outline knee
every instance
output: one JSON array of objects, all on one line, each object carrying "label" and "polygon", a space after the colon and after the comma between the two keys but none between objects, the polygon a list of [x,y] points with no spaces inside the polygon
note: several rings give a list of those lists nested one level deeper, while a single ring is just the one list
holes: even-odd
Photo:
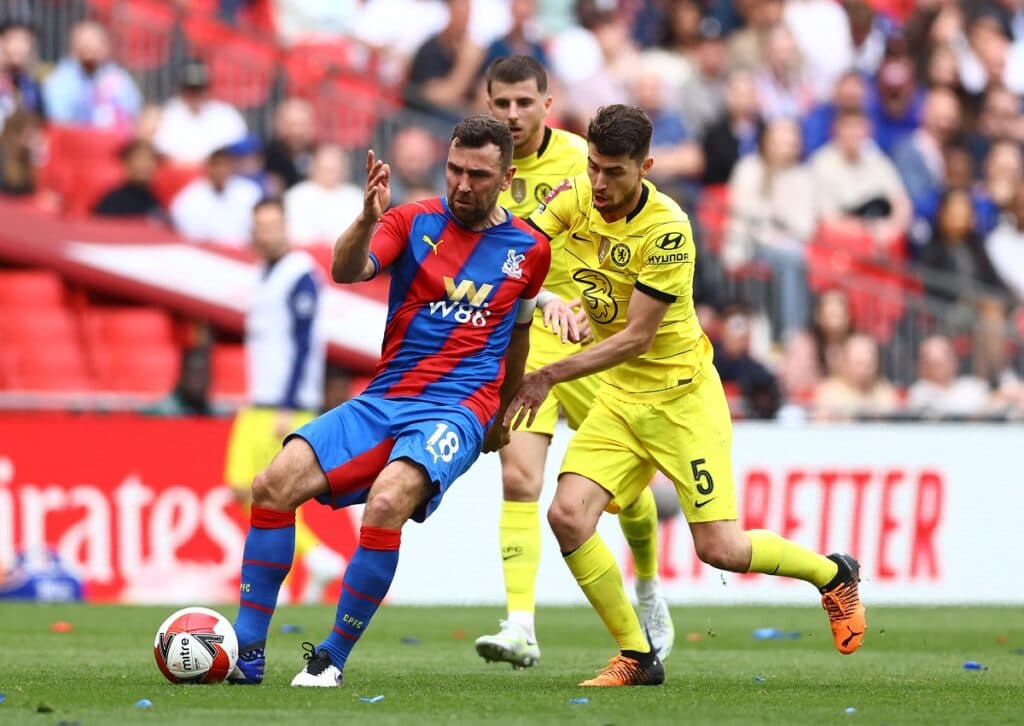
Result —
[{"label": "knee", "polygon": [[270,467],[257,474],[253,481],[252,488],[252,505],[283,511],[296,508],[297,504],[290,501],[286,479],[275,475]]},{"label": "knee", "polygon": [[738,543],[726,538],[710,538],[694,543],[697,556],[703,562],[717,569],[733,572],[745,572],[749,565],[749,552]]},{"label": "knee", "polygon": [[519,502],[533,502],[538,500],[542,486],[542,476],[538,476],[518,464],[512,463],[503,467],[503,494],[505,500]]},{"label": "knee", "polygon": [[592,523],[587,522],[582,510],[556,497],[547,514],[548,522],[560,545],[563,550],[569,550],[577,548],[585,542],[595,530]]},{"label": "knee", "polygon": [[376,488],[370,493],[363,516],[363,521],[370,526],[401,526],[409,516],[404,503],[404,498],[391,488]]}]

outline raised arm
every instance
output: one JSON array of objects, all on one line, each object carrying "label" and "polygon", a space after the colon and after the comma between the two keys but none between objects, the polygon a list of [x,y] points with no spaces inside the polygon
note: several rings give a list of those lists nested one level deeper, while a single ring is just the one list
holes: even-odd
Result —
[{"label": "raised arm", "polygon": [[369,253],[370,241],[377,224],[390,202],[390,168],[388,164],[376,159],[373,150],[367,152],[366,169],[367,180],[364,191],[363,211],[338,238],[333,251],[331,273],[335,283],[352,283],[367,280],[377,273],[376,265],[370,260]]}]

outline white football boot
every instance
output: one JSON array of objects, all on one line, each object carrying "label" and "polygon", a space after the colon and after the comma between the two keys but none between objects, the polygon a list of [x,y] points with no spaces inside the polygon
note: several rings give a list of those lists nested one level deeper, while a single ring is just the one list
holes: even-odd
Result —
[{"label": "white football boot", "polygon": [[317,650],[312,643],[304,642],[302,645],[305,650],[306,666],[291,680],[291,687],[340,687],[343,683],[343,676],[341,671],[334,666],[326,649]]},{"label": "white football boot", "polygon": [[540,659],[540,650],[535,638],[531,640],[523,627],[502,619],[500,623],[500,630],[497,634],[481,636],[475,642],[476,652],[488,662],[508,662],[518,669],[530,667],[538,664]]}]

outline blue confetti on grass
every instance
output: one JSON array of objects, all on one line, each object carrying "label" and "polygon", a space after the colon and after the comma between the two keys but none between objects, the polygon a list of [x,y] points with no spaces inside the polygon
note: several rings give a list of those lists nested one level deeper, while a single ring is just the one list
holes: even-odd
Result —
[{"label": "blue confetti on grass", "polygon": [[421,641],[418,637],[412,636],[406,636],[402,637],[400,643],[408,645],[417,645],[421,643]]},{"label": "blue confetti on grass", "polygon": [[287,634],[297,633],[301,633],[303,630],[302,626],[293,624],[286,624],[288,623],[280,625],[280,632]]},{"label": "blue confetti on grass", "polygon": [[148,709],[152,707],[152,702],[148,699],[141,699],[135,703],[135,707],[142,709]]},{"label": "blue confetti on grass", "polygon": [[754,676],[754,681],[757,682],[765,682],[767,679],[763,676]]},{"label": "blue confetti on grass", "polygon": [[578,698],[573,698],[568,701],[571,704],[585,704],[589,703],[589,698],[583,697]]},{"label": "blue confetti on grass", "polygon": [[963,663],[963,669],[967,670],[980,671],[988,670],[987,666],[975,661],[970,660]]},{"label": "blue confetti on grass", "polygon": [[379,695],[372,697],[360,697],[359,700],[360,702],[369,703],[378,703],[384,700],[384,695]]},{"label": "blue confetti on grass", "polygon": [[856,713],[856,708],[852,707],[847,707],[844,711],[844,713],[848,714],[852,714]]},{"label": "blue confetti on grass", "polygon": [[0,704],[4,703],[5,702],[6,698],[5,694],[0,693]]}]

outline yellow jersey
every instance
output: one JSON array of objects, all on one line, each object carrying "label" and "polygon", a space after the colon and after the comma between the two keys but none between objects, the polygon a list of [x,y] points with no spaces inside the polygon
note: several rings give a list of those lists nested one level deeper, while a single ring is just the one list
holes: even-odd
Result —
[{"label": "yellow jersey", "polygon": [[649,350],[637,358],[595,374],[612,392],[630,400],[652,402],[667,400],[686,392],[686,387],[712,362],[713,350],[696,317],[692,295],[695,249],[689,218],[674,201],[644,179],[641,200],[631,213],[615,222],[607,223],[593,206],[590,180],[585,172],[561,183],[528,220],[551,239],[566,234],[564,245],[565,266],[571,279],[576,283],[584,301],[595,340],[600,341],[626,328],[629,300],[635,289],[671,304]]},{"label": "yellow jersey", "polygon": [[[525,219],[540,205],[553,188],[565,180],[585,171],[587,165],[588,145],[582,137],[567,131],[545,127],[544,138],[537,152],[526,157],[513,159],[516,172],[509,189],[502,192],[499,198],[499,204],[507,208],[514,214]],[[574,298],[579,294],[575,285],[568,276],[562,251],[565,235],[557,235],[551,238],[551,265],[543,287],[567,300]]]}]

